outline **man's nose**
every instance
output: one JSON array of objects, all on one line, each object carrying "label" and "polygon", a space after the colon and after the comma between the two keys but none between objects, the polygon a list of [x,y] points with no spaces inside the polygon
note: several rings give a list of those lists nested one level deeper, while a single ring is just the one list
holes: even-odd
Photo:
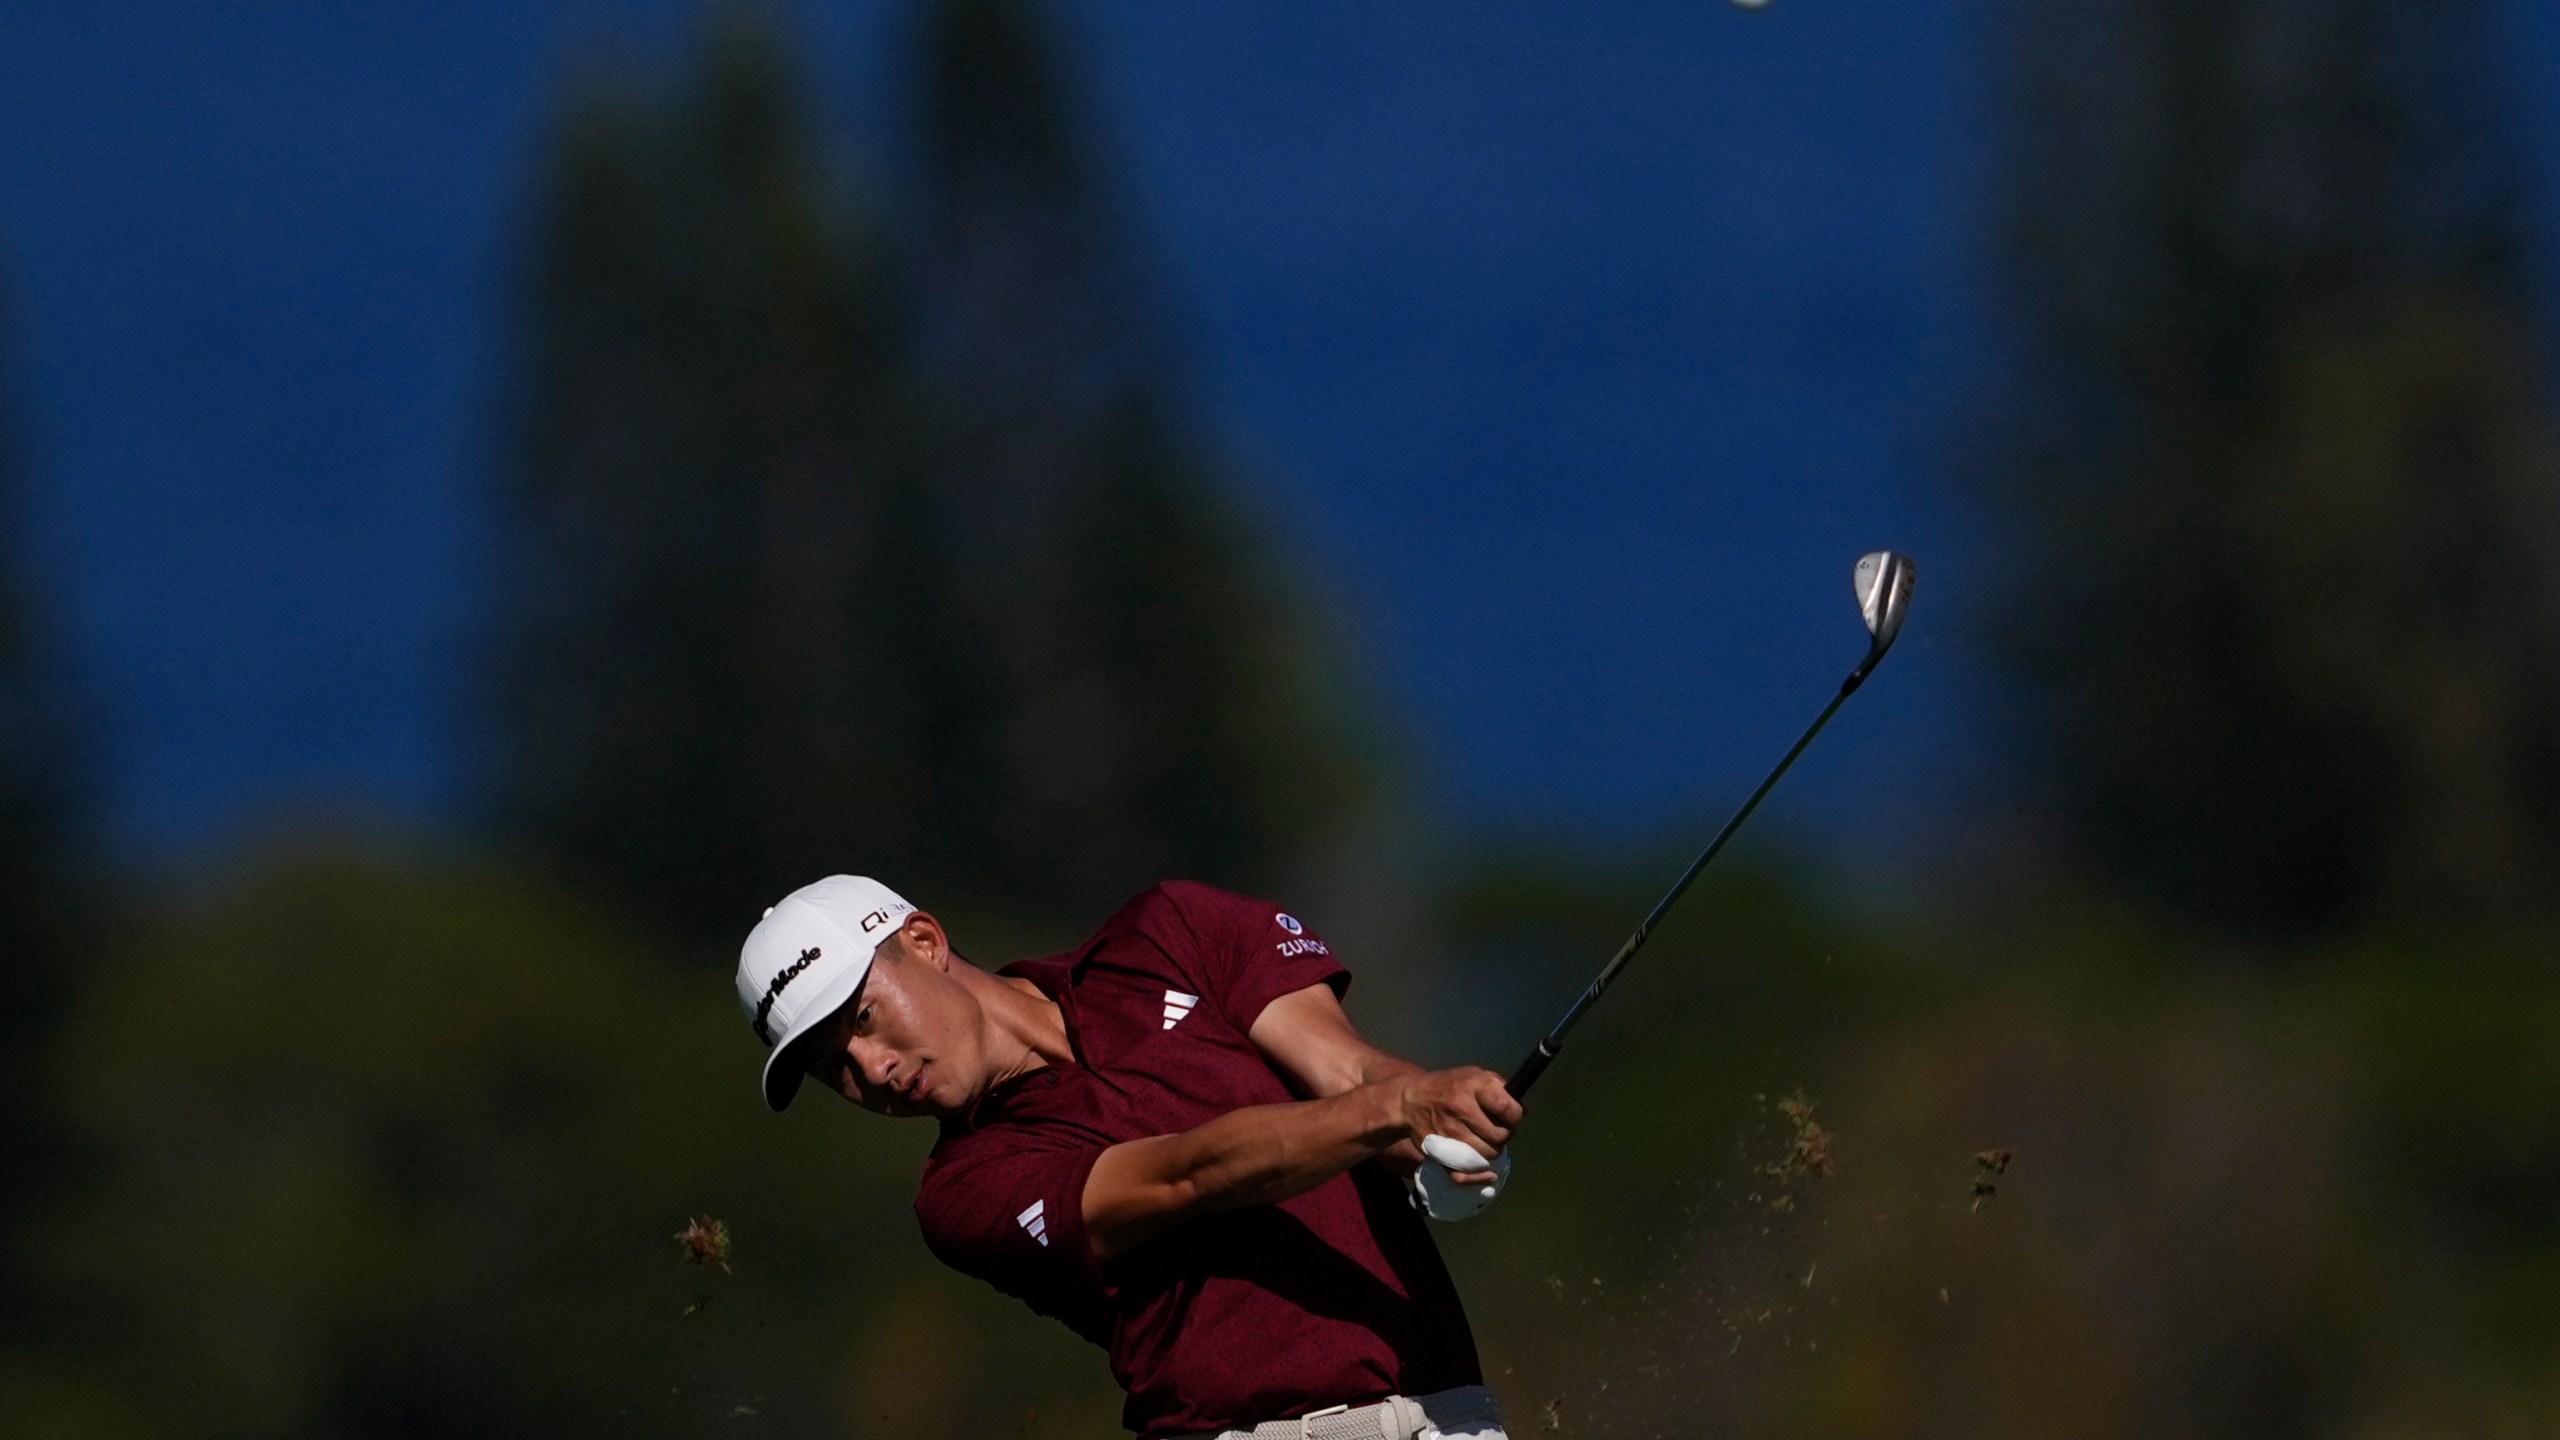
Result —
[{"label": "man's nose", "polygon": [[895,1057],[887,1048],[870,1041],[858,1038],[851,1042],[850,1051],[858,1073],[868,1088],[877,1089],[884,1088]]}]

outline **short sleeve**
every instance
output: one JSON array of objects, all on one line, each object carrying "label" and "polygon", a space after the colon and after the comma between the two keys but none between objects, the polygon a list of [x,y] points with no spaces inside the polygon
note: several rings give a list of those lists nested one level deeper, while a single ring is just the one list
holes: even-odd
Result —
[{"label": "short sleeve", "polygon": [[929,1249],[943,1262],[1086,1332],[1098,1321],[1107,1329],[1107,1291],[1092,1252],[1082,1214],[1082,1193],[1104,1146],[1097,1143],[1052,1145],[1006,1126],[974,1135],[960,1153],[930,1160],[914,1206]]},{"label": "short sleeve", "polygon": [[1338,995],[1348,992],[1351,977],[1324,939],[1301,919],[1277,905],[1198,884],[1174,883],[1163,888],[1184,916],[1195,945],[1187,966],[1236,1032],[1245,1033],[1274,999],[1320,984],[1330,985]]}]

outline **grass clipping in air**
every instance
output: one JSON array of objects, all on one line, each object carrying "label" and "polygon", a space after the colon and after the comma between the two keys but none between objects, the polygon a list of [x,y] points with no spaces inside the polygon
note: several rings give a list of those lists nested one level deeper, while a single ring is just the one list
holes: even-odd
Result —
[{"label": "grass clipping in air", "polygon": [[731,1235],[725,1223],[707,1214],[690,1219],[685,1228],[673,1237],[684,1247],[686,1259],[696,1265],[717,1265],[723,1273],[730,1273]]},{"label": "grass clipping in air", "polygon": [[1800,1086],[1778,1101],[1773,1108],[1780,1121],[1787,1127],[1787,1148],[1778,1158],[1762,1166],[1762,1174],[1780,1188],[1770,1202],[1773,1209],[1784,1210],[1794,1207],[1794,1189],[1831,1173],[1833,1134],[1814,1119],[1814,1102]]}]

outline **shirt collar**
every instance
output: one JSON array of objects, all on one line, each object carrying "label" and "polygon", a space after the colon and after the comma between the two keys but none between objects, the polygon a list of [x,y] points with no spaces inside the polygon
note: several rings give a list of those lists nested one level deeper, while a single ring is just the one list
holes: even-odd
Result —
[{"label": "shirt collar", "polygon": [[1064,1076],[1061,1072],[1082,1064],[1083,1055],[1071,982],[1082,957],[1080,950],[1014,962],[998,969],[998,975],[1029,980],[1041,993],[1060,1006],[1073,1060],[1066,1065],[1048,1064],[990,1087],[963,1116],[944,1121],[945,1134],[970,1132],[1001,1119],[1004,1111],[1025,1096]]}]

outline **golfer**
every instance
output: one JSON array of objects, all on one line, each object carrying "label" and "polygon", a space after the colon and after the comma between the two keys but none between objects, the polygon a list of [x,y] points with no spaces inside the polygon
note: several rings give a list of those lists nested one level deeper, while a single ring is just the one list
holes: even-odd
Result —
[{"label": "golfer", "polygon": [[[1405,1185],[1433,1134],[1497,1155],[1522,1115],[1496,1075],[1476,1067],[1428,1072],[1366,1043],[1340,1007],[1351,976],[1315,931],[1276,906],[1190,882],[1165,883],[1136,896],[1072,951],[987,972],[961,957],[940,922],[873,879],[837,875],[796,891],[771,909],[744,942],[737,977],[739,999],[768,1054],[762,1077],[766,1103],[780,1111],[806,1076],[881,1115],[933,1117],[942,1132],[926,1163],[914,1208],[932,1253],[1101,1345],[1127,1397],[1123,1422],[1145,1440],[1244,1435],[1312,1440],[1501,1440],[1501,1427],[1459,1298]],[[1491,1170],[1456,1175],[1468,1187],[1499,1183]]]}]

